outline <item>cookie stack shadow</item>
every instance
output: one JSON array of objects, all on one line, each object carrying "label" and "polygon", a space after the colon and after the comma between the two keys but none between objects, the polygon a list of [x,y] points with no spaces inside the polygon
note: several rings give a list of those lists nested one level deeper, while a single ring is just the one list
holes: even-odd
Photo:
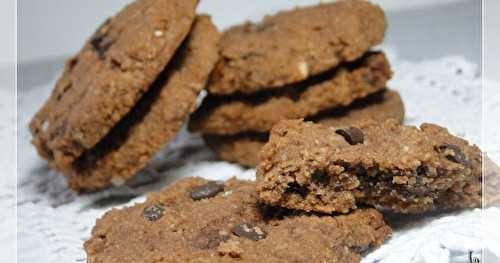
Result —
[{"label": "cookie stack shadow", "polygon": [[370,50],[382,42],[387,25],[384,13],[376,6],[360,1],[343,1],[336,4],[314,6],[281,12],[258,23],[248,23],[230,28],[223,33],[220,46],[220,59],[211,75],[207,88],[208,94],[190,120],[189,127],[191,131],[201,133],[207,143],[221,159],[252,167],[257,165],[259,152],[269,136],[272,127],[281,120],[302,118],[334,126],[347,126],[365,119],[383,120],[393,118],[401,122],[404,117],[404,106],[398,93],[386,88],[392,74],[388,60],[383,52]]}]

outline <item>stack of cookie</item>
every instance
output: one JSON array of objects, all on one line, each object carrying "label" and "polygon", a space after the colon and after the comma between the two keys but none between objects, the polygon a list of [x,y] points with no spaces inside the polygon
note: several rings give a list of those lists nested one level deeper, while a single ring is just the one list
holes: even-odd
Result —
[{"label": "stack of cookie", "polygon": [[198,94],[204,87],[209,75],[218,59],[217,48],[220,35],[208,16],[195,16],[195,10],[198,0],[138,0],[104,23],[83,47],[79,54],[67,62],[64,72],[47,102],[34,117],[30,124],[34,144],[40,155],[48,161],[51,167],[63,172],[69,179],[69,186],[76,191],[94,190],[112,185],[122,184],[144,166],[163,145],[172,140],[194,108]]},{"label": "stack of cookie", "polygon": [[240,163],[247,166],[255,166],[258,161],[258,153],[268,138],[272,126],[281,120],[303,118],[333,125],[349,125],[367,117],[380,121],[392,117],[402,122],[404,109],[398,93],[386,89],[386,83],[391,77],[391,69],[383,52],[369,51],[372,47],[382,42],[386,28],[386,20],[383,12],[380,8],[365,1],[341,1],[333,3],[281,12],[257,24],[248,23],[228,29],[222,36],[220,47],[220,59],[213,72],[207,88],[208,94],[200,107],[191,117],[190,130],[202,133],[208,145],[214,149],[221,159]]}]

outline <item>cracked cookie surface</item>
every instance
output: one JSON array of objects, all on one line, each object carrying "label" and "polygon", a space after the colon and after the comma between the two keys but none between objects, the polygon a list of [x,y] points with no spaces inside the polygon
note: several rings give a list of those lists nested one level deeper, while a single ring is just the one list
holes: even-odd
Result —
[{"label": "cracked cookie surface", "polygon": [[261,161],[257,170],[257,177],[259,197],[266,204],[294,209],[327,213],[336,212],[347,212],[356,208],[358,204],[368,204],[403,213],[413,213],[441,209],[476,207],[481,205],[482,156],[478,147],[469,144],[464,140],[452,135],[444,128],[431,124],[422,124],[419,128],[401,125],[392,120],[380,124],[369,122],[348,127],[331,127],[298,120],[282,121],[272,129],[270,139],[261,152]]}]

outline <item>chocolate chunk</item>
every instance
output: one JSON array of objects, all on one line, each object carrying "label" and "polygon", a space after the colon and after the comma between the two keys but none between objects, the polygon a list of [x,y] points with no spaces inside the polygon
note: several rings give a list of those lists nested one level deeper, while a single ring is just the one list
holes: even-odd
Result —
[{"label": "chocolate chunk", "polygon": [[263,230],[256,226],[250,225],[252,224],[243,223],[236,226],[232,229],[233,234],[237,235],[237,236],[256,241],[263,239],[268,235],[263,231]]},{"label": "chocolate chunk", "polygon": [[417,174],[423,176],[427,174],[427,168],[424,166],[422,165],[418,167],[416,171],[417,171]]},{"label": "chocolate chunk", "polygon": [[326,185],[329,183],[330,179],[329,175],[323,170],[315,170],[311,176],[311,181],[316,184],[322,185]]},{"label": "chocolate chunk", "polygon": [[297,194],[304,198],[305,197],[306,197],[309,191],[304,187],[300,186],[298,183],[294,182],[289,184],[286,190],[286,193],[290,193]]},{"label": "chocolate chunk", "polygon": [[151,221],[155,221],[159,219],[164,215],[165,209],[163,205],[160,204],[156,204],[152,206],[145,209],[143,213],[143,217],[148,220]]},{"label": "chocolate chunk", "polygon": [[445,155],[445,157],[451,161],[462,164],[466,166],[470,165],[465,155],[461,149],[457,145],[445,143],[439,146],[439,151]]},{"label": "chocolate chunk", "polygon": [[191,193],[191,198],[194,200],[199,200],[216,196],[218,193],[223,191],[224,190],[224,186],[225,185],[214,182],[208,182],[207,184],[199,186],[192,188]]},{"label": "chocolate chunk", "polygon": [[113,42],[113,40],[108,36],[104,34],[102,35],[96,35],[91,41],[92,46],[99,56],[99,58],[104,59],[106,51],[110,48]]},{"label": "chocolate chunk", "polygon": [[360,129],[353,127],[348,127],[350,128],[338,129],[335,132],[340,135],[344,137],[347,142],[351,145],[360,144],[358,143],[363,143],[364,139],[364,137],[363,133]]}]

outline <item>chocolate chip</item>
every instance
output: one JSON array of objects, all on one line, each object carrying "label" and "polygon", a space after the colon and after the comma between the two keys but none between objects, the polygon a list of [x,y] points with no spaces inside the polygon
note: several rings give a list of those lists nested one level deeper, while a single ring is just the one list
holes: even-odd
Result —
[{"label": "chocolate chip", "polygon": [[322,185],[326,185],[328,184],[330,180],[330,176],[323,170],[317,170],[313,172],[311,176],[311,181],[316,184]]},{"label": "chocolate chip", "polygon": [[98,54],[100,59],[104,59],[105,58],[105,54],[109,48],[110,48],[113,42],[113,40],[108,36],[104,34],[102,35],[97,34],[91,41],[92,46],[94,49]]},{"label": "chocolate chip", "polygon": [[343,136],[346,141],[351,145],[360,144],[358,143],[363,143],[364,139],[363,131],[359,129],[354,127],[348,127],[350,128],[338,129],[335,132],[340,135]]},{"label": "chocolate chip", "polygon": [[286,190],[284,191],[287,193],[291,193],[300,195],[303,198],[305,198],[309,192],[306,188],[299,185],[298,183],[294,182],[289,184]]},{"label": "chocolate chip", "polygon": [[417,174],[423,176],[421,175],[426,175],[427,171],[427,168],[424,166],[422,165],[418,167],[416,171],[417,171]]},{"label": "chocolate chip", "polygon": [[258,227],[250,224],[244,223],[243,223],[236,226],[232,229],[233,234],[237,236],[256,241],[263,239],[268,235],[262,230]]},{"label": "chocolate chip", "polygon": [[358,164],[359,165],[354,166],[353,170],[356,175],[359,176],[366,176],[367,174],[367,173],[366,169],[362,166]]},{"label": "chocolate chip", "polygon": [[163,205],[159,204],[155,204],[155,205],[149,207],[144,210],[143,215],[144,218],[150,221],[155,221],[159,219],[164,215],[165,209]]},{"label": "chocolate chip", "polygon": [[451,144],[446,143],[439,146],[439,151],[445,155],[445,157],[451,161],[462,164],[468,166],[469,164],[468,160],[467,160],[466,156],[460,148],[459,146],[452,144]]},{"label": "chocolate chip", "polygon": [[214,182],[208,182],[207,184],[199,186],[193,187],[191,191],[191,198],[194,200],[199,200],[216,196],[218,193],[223,191],[224,190],[224,186],[225,185]]}]

